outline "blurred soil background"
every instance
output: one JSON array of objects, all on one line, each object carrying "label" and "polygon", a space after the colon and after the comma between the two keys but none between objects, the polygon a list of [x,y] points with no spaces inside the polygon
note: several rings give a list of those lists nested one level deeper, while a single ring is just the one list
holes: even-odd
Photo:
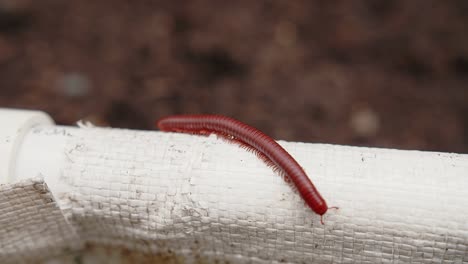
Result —
[{"label": "blurred soil background", "polygon": [[176,1],[85,0],[75,1],[49,0],[0,0],[0,107],[39,109],[48,112],[59,124],[71,125],[80,119],[89,120],[97,125],[137,129],[154,129],[155,121],[162,116],[186,113],[214,113],[228,115],[255,126],[278,139],[299,141],[468,153],[468,1],[429,1],[425,0],[403,1],[224,1],[210,0]]}]

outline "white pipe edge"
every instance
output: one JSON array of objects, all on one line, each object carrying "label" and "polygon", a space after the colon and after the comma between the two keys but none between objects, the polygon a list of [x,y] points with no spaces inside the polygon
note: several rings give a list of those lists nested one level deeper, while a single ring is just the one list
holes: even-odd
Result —
[{"label": "white pipe edge", "polygon": [[9,183],[15,180],[16,163],[17,153],[22,143],[24,138],[30,130],[31,128],[41,125],[53,125],[54,122],[50,116],[43,112],[39,111],[0,108],[0,122],[1,126],[0,131],[0,184]]}]

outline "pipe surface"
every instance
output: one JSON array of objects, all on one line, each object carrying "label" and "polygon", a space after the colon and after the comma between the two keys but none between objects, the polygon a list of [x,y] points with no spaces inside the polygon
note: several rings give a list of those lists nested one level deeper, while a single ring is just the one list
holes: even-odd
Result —
[{"label": "pipe surface", "polygon": [[330,210],[325,216],[325,225],[321,225],[319,217],[308,208],[294,189],[253,154],[213,136],[208,137],[150,131],[140,131],[93,127],[77,128],[53,126],[35,126],[25,137],[17,158],[16,178],[24,180],[39,175],[44,178],[67,220],[84,242],[123,247],[158,254],[167,254],[188,262],[202,260],[210,263],[223,260],[238,263],[341,263],[345,262],[374,263],[394,262],[403,263],[468,263],[468,155],[287,142],[278,141],[297,160],[312,179],[330,206],[338,206],[340,210]]}]

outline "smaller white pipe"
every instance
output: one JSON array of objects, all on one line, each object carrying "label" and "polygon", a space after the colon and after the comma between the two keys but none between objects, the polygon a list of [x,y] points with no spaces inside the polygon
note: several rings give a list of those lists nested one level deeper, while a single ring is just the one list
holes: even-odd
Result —
[{"label": "smaller white pipe", "polygon": [[0,108],[0,122],[1,126],[0,131],[0,184],[15,181],[16,171],[15,173],[17,153],[20,148],[24,138],[31,128],[41,125],[53,125],[54,123],[50,116],[40,111],[35,111]]}]

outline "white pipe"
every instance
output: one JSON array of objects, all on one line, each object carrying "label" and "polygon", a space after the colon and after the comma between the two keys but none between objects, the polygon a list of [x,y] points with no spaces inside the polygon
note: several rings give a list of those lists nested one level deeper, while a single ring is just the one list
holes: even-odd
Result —
[{"label": "white pipe", "polygon": [[31,128],[17,151],[15,178],[19,180],[40,175],[46,181],[54,196],[83,241],[120,246],[155,253],[170,251],[186,260],[200,255],[209,262],[220,260],[236,262],[271,263],[283,262],[298,263],[366,262],[370,263],[393,262],[406,263],[417,262],[468,263],[468,155],[366,148],[286,142],[280,142],[302,165],[330,205],[340,207],[338,211],[331,210],[326,216],[324,226],[319,224],[319,217],[306,207],[298,195],[275,173],[253,154],[217,138],[168,133],[125,130],[105,128],[77,128],[46,125]]},{"label": "white pipe", "polygon": [[18,150],[21,146],[24,137],[29,131],[33,127],[40,125],[52,125],[53,123],[52,119],[47,115],[41,112],[37,111],[17,110],[0,108],[0,123],[1,127],[0,132],[0,183],[7,183],[13,181],[12,177],[16,174],[15,169],[16,159]]}]

